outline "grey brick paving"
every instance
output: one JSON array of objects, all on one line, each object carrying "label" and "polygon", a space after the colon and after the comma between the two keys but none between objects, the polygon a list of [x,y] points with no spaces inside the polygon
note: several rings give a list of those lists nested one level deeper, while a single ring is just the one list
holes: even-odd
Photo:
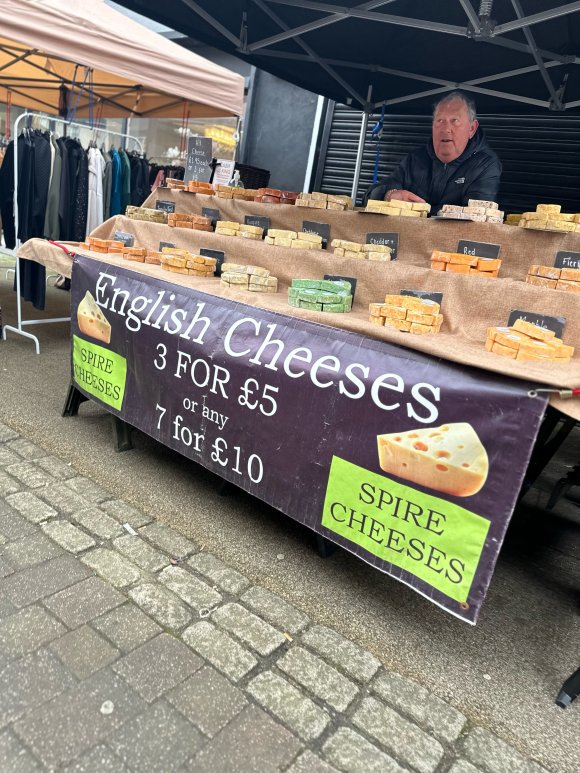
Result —
[{"label": "grey brick paving", "polygon": [[467,761],[465,760],[458,760],[451,765],[453,766],[449,769],[449,773],[480,773],[479,769]]},{"label": "grey brick paving", "polygon": [[52,476],[47,473],[32,462],[21,462],[5,468],[7,472],[26,486],[30,488],[42,488],[54,482]]},{"label": "grey brick paving", "polygon": [[240,597],[243,603],[280,630],[293,634],[299,633],[306,627],[309,621],[308,617],[276,594],[258,586],[252,586]]},{"label": "grey brick paving", "polygon": [[393,759],[380,750],[359,734],[347,727],[341,727],[334,734],[323,746],[323,752],[329,760],[346,773],[404,773],[404,769]]},{"label": "grey brick paving", "polygon": [[80,476],[71,478],[66,480],[66,486],[76,493],[80,495],[87,501],[94,504],[98,504],[112,497],[108,490],[107,490],[88,478]]},{"label": "grey brick paving", "polygon": [[131,651],[162,631],[159,625],[130,602],[128,602],[93,620],[90,624],[109,639],[113,644],[124,652]]},{"label": "grey brick paving", "polygon": [[234,569],[228,566],[219,559],[211,554],[207,553],[200,553],[189,559],[188,563],[193,569],[206,577],[224,591],[233,594],[238,594],[245,590],[251,583],[246,578]]},{"label": "grey brick paving", "polygon": [[236,603],[230,603],[216,609],[212,616],[213,621],[240,639],[252,649],[262,656],[266,656],[271,654],[287,641],[284,636],[263,620]]},{"label": "grey brick paving", "polygon": [[139,581],[142,575],[139,569],[130,561],[116,552],[106,548],[97,548],[83,555],[81,560],[90,567],[105,580],[118,588],[125,588]]},{"label": "grey brick paving", "polygon": [[188,628],[183,634],[183,640],[200,655],[231,679],[237,681],[254,668],[258,663],[257,659],[228,635],[207,621],[201,621]]},{"label": "grey brick paving", "polygon": [[119,536],[123,531],[120,524],[97,507],[93,506],[88,508],[77,509],[71,514],[71,518],[77,523],[98,537],[104,539],[108,539]]},{"label": "grey brick paving", "polygon": [[0,733],[0,769],[12,773],[34,773],[41,770],[39,765],[33,757],[9,731],[5,730]]},{"label": "grey brick paving", "polygon": [[184,569],[176,566],[169,566],[162,571],[159,576],[159,581],[172,591],[190,606],[198,611],[202,609],[210,609],[220,603],[222,599],[221,594],[201,580]]},{"label": "grey brick paving", "polygon": [[339,773],[337,769],[327,763],[308,749],[301,754],[288,770],[287,773]]},{"label": "grey brick paving", "polygon": [[66,515],[70,515],[76,511],[86,508],[87,504],[86,500],[80,495],[75,493],[67,486],[65,481],[58,481],[40,490],[39,494],[45,502],[60,512]]},{"label": "grey brick paving", "polygon": [[11,451],[8,447],[0,446],[0,467],[2,467],[17,463],[22,459],[15,453]]},{"label": "grey brick paving", "polygon": [[6,497],[8,504],[31,522],[37,524],[48,519],[56,517],[58,514],[56,510],[44,502],[31,492],[19,492]]},{"label": "grey brick paving", "polygon": [[125,502],[120,500],[112,500],[101,503],[101,509],[120,523],[129,523],[135,530],[151,522],[153,519]]},{"label": "grey brick paving", "polygon": [[11,561],[7,557],[0,555],[0,579],[7,577],[14,573],[15,568]]},{"label": "grey brick paving", "polygon": [[465,757],[477,767],[486,773],[504,773],[508,770],[512,773],[541,773],[546,770],[539,765],[527,759],[515,749],[482,727],[474,727],[464,739],[463,748]]},{"label": "grey brick paving", "polygon": [[137,605],[150,615],[162,626],[174,631],[178,631],[183,628],[190,622],[192,615],[176,596],[165,589],[151,583],[145,583],[130,590],[129,595]]},{"label": "grey brick paving", "polygon": [[168,556],[154,548],[138,536],[129,534],[113,539],[113,544],[114,548],[138,565],[142,569],[148,572],[155,572],[169,565],[170,561]]},{"label": "grey brick paving", "polygon": [[9,448],[14,451],[21,457],[27,460],[34,460],[46,456],[46,451],[28,440],[15,435],[16,438],[7,443],[8,447]]},{"label": "grey brick paving", "polygon": [[64,589],[44,600],[45,605],[68,626],[73,628],[83,624],[124,602],[126,598],[97,577],[89,577],[84,580]]},{"label": "grey brick paving", "polygon": [[14,567],[21,569],[38,564],[55,557],[63,553],[62,548],[53,542],[41,532],[21,538],[2,547],[0,553],[6,556]]},{"label": "grey brick paving", "polygon": [[41,564],[22,571],[6,579],[3,585],[3,591],[10,601],[18,607],[26,606],[36,601],[82,580],[90,574],[89,570],[77,560],[67,555],[62,555]]},{"label": "grey brick paving", "polygon": [[4,497],[13,493],[17,492],[21,490],[21,484],[17,480],[6,473],[0,470],[0,497]]},{"label": "grey brick paving", "polygon": [[176,559],[182,559],[190,555],[198,550],[197,546],[178,532],[160,523],[154,522],[139,529],[139,534]]},{"label": "grey brick paving", "polygon": [[18,439],[19,437],[18,433],[3,423],[0,423],[0,443],[10,441],[14,439]]},{"label": "grey brick paving", "polygon": [[76,473],[70,464],[68,464],[55,456],[47,456],[37,459],[37,465],[54,478],[58,480],[66,480],[70,478],[75,477]]},{"label": "grey brick paving", "polygon": [[84,754],[74,762],[64,768],[62,773],[130,773],[129,769],[125,766],[123,762],[116,756],[112,750],[103,744],[99,744]]},{"label": "grey brick paving", "polygon": [[66,521],[57,520],[42,525],[41,527],[44,533],[52,540],[69,552],[76,554],[88,549],[96,544],[94,539],[83,531]]},{"label": "grey brick paving", "polygon": [[301,647],[295,647],[287,652],[277,663],[278,667],[317,697],[324,701],[338,711],[344,711],[350,704],[358,692],[358,687],[331,666]]},{"label": "grey brick paving", "polygon": [[34,534],[36,530],[33,524],[26,520],[11,508],[6,507],[6,511],[1,513],[2,529],[3,537],[7,540],[13,540],[30,534]]},{"label": "grey brick paving", "polygon": [[40,606],[30,606],[0,620],[0,654],[8,658],[16,658],[21,657],[25,654],[33,651],[40,646],[66,633],[67,628]]},{"label": "grey brick paving", "polygon": [[56,654],[69,670],[80,680],[85,679],[92,674],[116,660],[119,652],[101,636],[88,625],[84,625],[63,636],[49,646],[50,650]]},{"label": "grey brick paving", "polygon": [[353,678],[364,683],[368,682],[379,668],[380,662],[371,653],[360,648],[333,630],[325,626],[317,625],[312,627],[302,635],[301,642],[309,647]]}]

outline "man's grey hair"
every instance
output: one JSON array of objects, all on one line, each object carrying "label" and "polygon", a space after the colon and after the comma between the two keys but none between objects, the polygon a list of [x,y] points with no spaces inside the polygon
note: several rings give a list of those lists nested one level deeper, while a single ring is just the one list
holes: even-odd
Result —
[{"label": "man's grey hair", "polygon": [[473,121],[477,119],[476,106],[474,100],[461,90],[454,90],[445,95],[433,105],[433,116],[434,116],[439,106],[454,101],[459,100],[464,103],[468,111],[470,121]]}]

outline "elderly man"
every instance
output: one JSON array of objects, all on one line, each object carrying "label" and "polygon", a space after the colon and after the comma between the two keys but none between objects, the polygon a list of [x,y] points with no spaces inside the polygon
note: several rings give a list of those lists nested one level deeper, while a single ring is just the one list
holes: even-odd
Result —
[{"label": "elderly man", "polygon": [[496,154],[489,146],[478,123],[474,102],[461,91],[453,91],[442,98],[434,107],[432,130],[432,142],[406,156],[390,176],[367,190],[366,198],[390,201],[396,199],[414,202],[430,202],[433,213],[443,204],[467,205],[468,199],[497,200],[502,166]]}]

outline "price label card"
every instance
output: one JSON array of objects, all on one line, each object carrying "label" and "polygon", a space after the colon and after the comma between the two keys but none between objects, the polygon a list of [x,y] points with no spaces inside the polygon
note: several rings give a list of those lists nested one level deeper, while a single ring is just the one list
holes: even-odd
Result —
[{"label": "price label card", "polygon": [[211,165],[213,152],[213,143],[211,138],[207,137],[192,136],[188,140],[187,154],[185,166],[184,182],[193,181],[209,182],[212,171]]},{"label": "price label card", "polygon": [[483,243],[465,240],[459,240],[457,248],[457,253],[484,258],[494,259],[499,257],[501,245],[487,243]]},{"label": "price label card", "polygon": [[343,276],[335,275],[326,275],[325,273],[324,278],[326,280],[341,281],[345,281],[349,283],[351,287],[351,293],[353,297],[353,305],[356,291],[357,279],[352,277]]},{"label": "price label card", "polygon": [[412,296],[422,299],[426,300],[430,300],[435,302],[441,305],[443,298],[443,293],[408,289],[402,289],[400,292],[401,295]]},{"label": "price label card", "polygon": [[270,218],[254,215],[246,215],[244,219],[244,224],[262,228],[265,236],[266,231],[270,228]]},{"label": "price label card", "polygon": [[216,276],[221,276],[221,271],[222,265],[225,259],[225,253],[222,251],[202,248],[198,251],[200,255],[207,257],[215,258],[217,261],[215,273]]},{"label": "price label card", "polygon": [[166,241],[160,241],[159,246],[159,252],[160,250],[161,252],[164,247],[171,248],[176,248],[176,244],[172,242]]},{"label": "price label card", "polygon": [[212,226],[215,230],[216,222],[221,219],[220,209],[215,208],[202,207],[202,216],[209,218],[211,221]]},{"label": "price label card", "polygon": [[507,322],[508,326],[512,326],[517,319],[521,319],[546,329],[551,330],[555,333],[557,337],[562,337],[566,321],[566,317],[544,315],[532,311],[516,309],[511,311]]},{"label": "price label card", "polygon": [[115,231],[113,238],[113,240],[122,242],[127,247],[133,247],[134,243],[134,235],[130,233],[121,231]]},{"label": "price label card", "polygon": [[369,244],[389,246],[392,250],[391,255],[391,260],[396,260],[398,251],[399,241],[399,233],[391,232],[371,232],[366,234],[366,243]]},{"label": "price label card", "polygon": [[175,202],[168,200],[160,200],[156,200],[155,209],[165,211],[169,213],[175,212]]},{"label": "price label card", "polygon": [[558,268],[565,268],[580,269],[580,253],[574,252],[559,251],[556,254],[554,266]]},{"label": "price label card", "polygon": [[214,175],[212,182],[214,186],[217,184],[228,185],[233,176],[235,165],[235,160],[217,159]]},{"label": "price label card", "polygon": [[328,224],[304,220],[302,226],[302,231],[306,233],[318,235],[322,237],[322,245],[325,250],[330,239],[330,225]]}]

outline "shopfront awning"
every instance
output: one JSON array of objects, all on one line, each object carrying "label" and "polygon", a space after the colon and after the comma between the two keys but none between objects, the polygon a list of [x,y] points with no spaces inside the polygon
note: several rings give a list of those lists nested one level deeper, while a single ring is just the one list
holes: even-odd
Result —
[{"label": "shopfront awning", "polygon": [[230,0],[222,4],[211,0],[174,0],[170,3],[160,3],[156,0],[121,0],[121,4],[198,40],[227,51],[287,81],[340,102],[371,111],[384,104],[389,113],[425,113],[438,95],[459,87],[474,94],[480,113],[541,111],[578,112],[580,103],[580,3],[557,0],[372,0]]},{"label": "shopfront awning", "polygon": [[67,115],[67,108],[74,107],[76,117],[89,117],[91,112],[103,118],[135,116],[148,117],[220,116],[241,115],[243,111],[244,81],[242,77],[187,50],[132,20],[99,0],[0,0],[0,101],[51,114]]}]

